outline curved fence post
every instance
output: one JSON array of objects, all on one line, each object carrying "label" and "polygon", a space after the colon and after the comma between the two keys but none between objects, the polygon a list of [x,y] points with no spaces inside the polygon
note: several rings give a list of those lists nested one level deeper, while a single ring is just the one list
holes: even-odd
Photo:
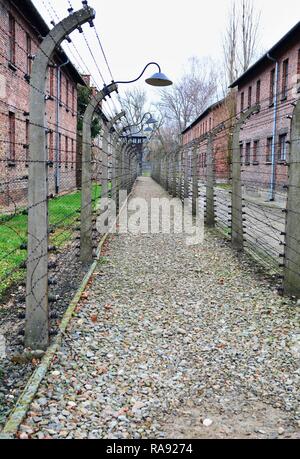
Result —
[{"label": "curved fence post", "polygon": [[52,54],[65,38],[77,28],[95,17],[95,11],[87,6],[67,17],[54,27],[44,39],[37,53],[32,67],[30,101],[30,130],[29,134],[30,152],[28,192],[28,248],[27,269],[26,304],[25,346],[34,349],[46,349],[49,343],[48,292],[48,171],[45,132],[45,90],[48,65]]},{"label": "curved fence post", "polygon": [[[112,134],[112,140],[111,163],[111,196],[113,200],[114,198],[115,204],[117,200],[117,174],[116,170],[117,166],[118,146],[117,147],[118,140],[118,136],[115,132],[113,133]],[[125,111],[122,111],[109,121],[108,126],[108,131],[111,132],[115,123],[125,116]]]},{"label": "curved fence post", "polygon": [[92,235],[92,177],[91,154],[91,145],[92,141],[91,134],[91,126],[94,115],[97,108],[105,98],[109,94],[117,89],[117,84],[111,84],[105,88],[105,91],[100,91],[96,96],[92,97],[85,111],[83,119],[82,144],[82,181],[81,185],[82,189],[81,196],[81,223],[80,246],[80,258],[82,262],[87,263],[91,262],[93,258]]},{"label": "curved fence post", "polygon": [[258,106],[257,105],[250,108],[244,113],[241,114],[235,125],[233,134],[232,155],[232,200],[231,204],[232,208],[232,214],[231,227],[232,231],[231,240],[233,248],[239,251],[243,250],[244,244],[243,224],[242,203],[243,200],[242,195],[241,170],[241,160],[239,140],[240,138],[240,131],[242,126],[245,122],[254,112],[258,110]]}]

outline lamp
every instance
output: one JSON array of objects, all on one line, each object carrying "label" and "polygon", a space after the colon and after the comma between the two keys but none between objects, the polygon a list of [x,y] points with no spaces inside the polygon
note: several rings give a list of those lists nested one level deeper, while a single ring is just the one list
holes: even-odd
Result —
[{"label": "lamp", "polygon": [[154,119],[150,112],[148,112],[144,114],[140,122],[137,123],[132,125],[129,125],[123,128],[123,131],[126,131],[132,127],[138,126],[138,125],[142,124],[144,119],[146,115],[150,115],[150,117],[147,121],[146,119],[146,124],[150,125],[151,124],[157,124],[158,122],[158,121]]},{"label": "lamp", "polygon": [[135,79],[127,81],[120,81],[114,82],[114,81],[109,85],[108,86],[104,85],[102,91],[106,97],[107,96],[109,95],[108,87],[112,84],[128,84],[133,83],[139,80],[150,65],[156,65],[158,68],[158,72],[154,74],[149,78],[145,79],[146,83],[152,86],[161,87],[169,86],[173,84],[173,83],[166,75],[161,72],[161,70],[160,65],[155,62],[149,62],[145,67],[140,75]]},{"label": "lamp", "polygon": [[149,125],[150,124],[157,124],[157,120],[154,119],[150,113],[150,118],[145,122]]},{"label": "lamp", "polygon": [[173,84],[171,80],[168,79],[166,75],[160,72],[158,73],[156,73],[149,78],[145,80],[147,84],[154,86],[161,87],[169,86]]}]

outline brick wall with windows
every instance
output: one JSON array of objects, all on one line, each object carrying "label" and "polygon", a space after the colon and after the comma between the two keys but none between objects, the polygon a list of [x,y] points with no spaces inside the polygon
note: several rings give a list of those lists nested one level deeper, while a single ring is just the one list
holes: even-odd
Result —
[{"label": "brick wall with windows", "polygon": [[[205,179],[206,175],[206,160],[207,140],[204,136],[209,133],[215,128],[224,122],[227,123],[229,116],[228,108],[225,100],[223,100],[211,106],[200,115],[196,121],[182,133],[182,141],[183,147],[192,141],[197,139],[200,141],[198,157],[198,172],[200,179]],[[214,137],[213,144],[213,150],[215,165],[216,179],[219,181],[227,181],[229,177],[228,148],[228,137],[221,131]]]},{"label": "brick wall with windows", "polygon": [[[249,118],[243,127],[240,137],[243,146],[242,171],[242,181],[250,188],[257,188],[268,189],[271,180],[274,108],[276,73],[275,63],[265,56],[245,73],[233,86],[238,86],[238,112],[246,110],[249,105],[250,94],[251,92],[251,105],[259,103],[260,111]],[[278,99],[276,136],[274,146],[276,165],[276,190],[282,193],[287,182],[287,171],[286,162],[288,161],[291,118],[294,109],[292,102],[300,97],[300,23],[298,23],[292,31],[271,50],[270,55],[277,60],[279,70],[277,92]],[[245,98],[245,94],[248,94],[248,105],[242,103]],[[255,94],[252,93],[255,87]]]},{"label": "brick wall with windows", "polygon": [[[12,201],[25,198],[27,194],[27,183],[29,151],[29,118],[30,74],[32,69],[33,55],[37,52],[40,42],[40,35],[45,35],[48,29],[45,23],[41,23],[41,18],[35,17],[35,9],[31,2],[27,0],[15,6],[8,0],[0,0],[0,140],[0,205],[12,205]],[[64,146],[61,150],[60,180],[60,191],[65,191],[76,187],[76,167],[74,167],[75,155],[72,151],[72,144],[76,152],[77,108],[77,83],[85,84],[73,66],[70,64],[62,68],[62,75],[61,96],[62,104],[59,108],[59,132],[63,135],[68,137],[68,152]],[[54,66],[49,67],[46,92],[50,96],[46,102],[46,123],[48,129],[46,133],[49,159],[55,160],[57,152],[57,121],[56,117],[57,73],[57,66],[63,63],[66,59],[65,54],[55,54],[53,60]],[[49,193],[54,193],[54,179],[55,167],[49,166]]]}]

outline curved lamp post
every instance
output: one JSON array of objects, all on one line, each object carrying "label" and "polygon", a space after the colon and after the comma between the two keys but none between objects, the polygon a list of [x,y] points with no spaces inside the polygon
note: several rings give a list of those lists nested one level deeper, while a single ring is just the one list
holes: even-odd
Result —
[{"label": "curved lamp post", "polygon": [[[149,62],[144,68],[140,75],[136,78],[132,80],[124,81],[118,81],[116,82],[112,81],[111,85],[116,84],[128,84],[133,83],[137,81],[142,77],[146,70],[150,65],[155,65],[157,66],[159,71],[151,76],[151,77],[146,79],[145,82],[150,85],[152,86],[159,87],[164,87],[172,85],[173,83],[166,75],[161,72],[161,68],[158,63],[154,62]],[[108,89],[110,85],[106,86],[105,84],[103,89],[102,90],[104,94],[106,90],[107,89]],[[108,96],[109,94],[109,90],[107,94]]]}]

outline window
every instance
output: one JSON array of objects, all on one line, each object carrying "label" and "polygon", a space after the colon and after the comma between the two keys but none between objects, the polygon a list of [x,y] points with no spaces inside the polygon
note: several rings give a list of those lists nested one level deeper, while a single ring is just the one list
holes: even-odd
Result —
[{"label": "window", "polygon": [[31,38],[28,33],[27,35],[26,33],[26,42],[27,60],[27,67],[26,71],[27,75],[31,76],[32,66],[32,55],[31,57],[32,51],[32,45]]},{"label": "window", "polygon": [[211,130],[212,124],[212,120],[213,119],[209,118],[209,130]]},{"label": "window", "polygon": [[252,103],[252,86],[249,86],[248,91],[248,107],[251,107]]},{"label": "window", "polygon": [[243,143],[240,143],[240,153],[241,165],[243,161]]},{"label": "window", "polygon": [[49,150],[48,157],[49,161],[53,162],[54,160],[54,133],[55,132],[51,131],[49,133]]},{"label": "window", "polygon": [[246,143],[245,160],[245,165],[250,165],[251,148],[251,143],[249,142],[247,143]]},{"label": "window", "polygon": [[69,109],[69,81],[67,77],[66,80],[66,108]]},{"label": "window", "polygon": [[273,69],[270,73],[270,95],[269,100],[271,106],[274,102],[275,90],[275,69]]},{"label": "window", "polygon": [[300,48],[298,51],[298,56],[297,69],[297,73],[299,77],[300,74]]},{"label": "window", "polygon": [[273,139],[274,138],[271,137],[267,138],[266,153],[266,161],[267,163],[271,163],[272,161],[272,147]]},{"label": "window", "polygon": [[279,136],[278,153],[278,160],[281,161],[286,161],[287,157],[287,134],[283,134]]},{"label": "window", "polygon": [[255,140],[253,144],[253,164],[258,164],[259,160],[259,140]]},{"label": "window", "polygon": [[16,34],[16,25],[14,17],[10,14],[9,15],[9,59],[10,63],[15,64],[16,56],[16,40],[15,42]]},{"label": "window", "polygon": [[239,111],[243,112],[244,108],[244,92],[242,92],[241,95],[241,110]]},{"label": "window", "polygon": [[67,136],[65,138],[65,165],[66,169],[68,167],[69,153],[68,149],[69,147],[69,140]]},{"label": "window", "polygon": [[50,69],[49,80],[49,88],[50,96],[53,97],[54,97],[54,69],[51,65]]},{"label": "window", "polygon": [[261,81],[259,79],[256,84],[256,103],[259,104],[260,102],[261,85]]},{"label": "window", "polygon": [[9,160],[11,161],[15,161],[15,114],[11,112],[9,112],[9,156]]},{"label": "window", "polygon": [[72,111],[74,115],[75,113],[75,88],[73,84],[72,86]]},{"label": "window", "polygon": [[284,99],[287,97],[288,93],[288,80],[289,64],[289,60],[287,59],[283,62],[282,69],[282,99]]}]

